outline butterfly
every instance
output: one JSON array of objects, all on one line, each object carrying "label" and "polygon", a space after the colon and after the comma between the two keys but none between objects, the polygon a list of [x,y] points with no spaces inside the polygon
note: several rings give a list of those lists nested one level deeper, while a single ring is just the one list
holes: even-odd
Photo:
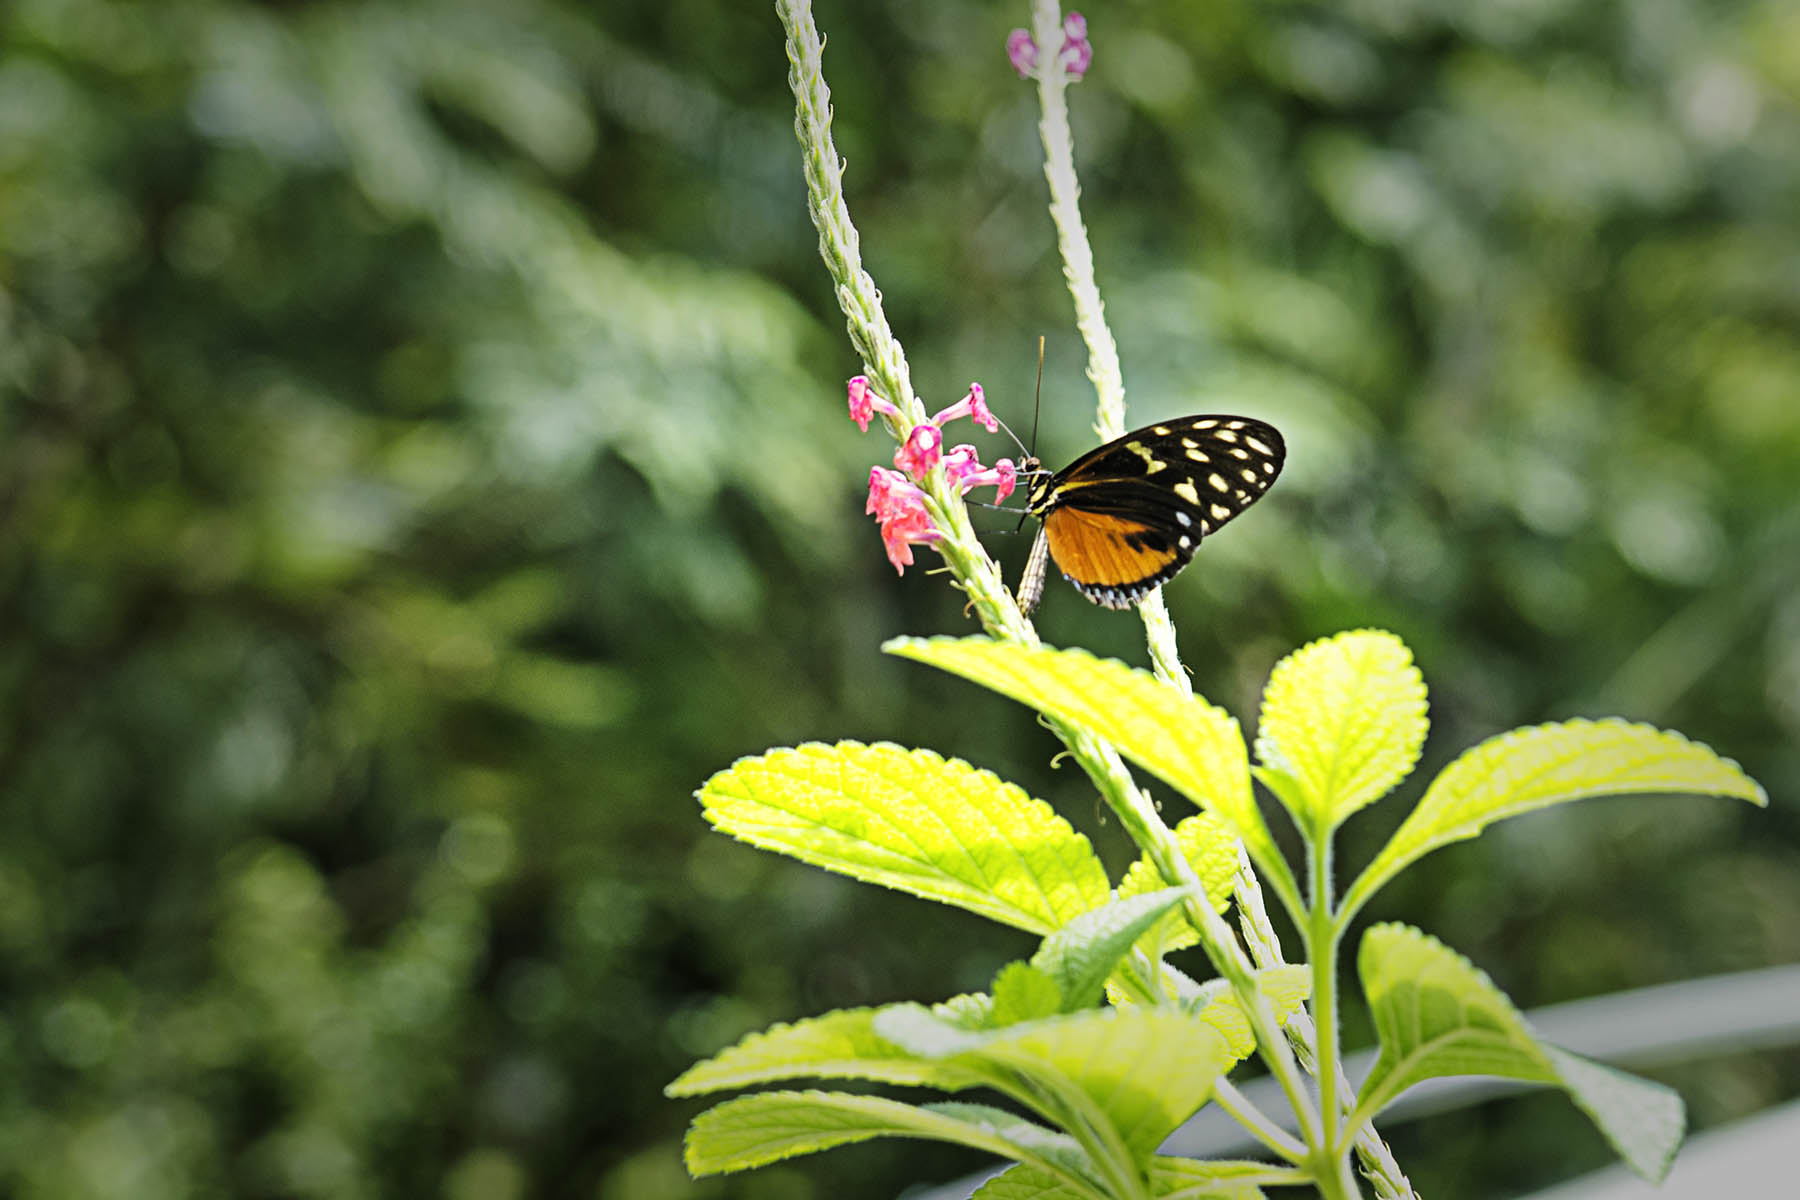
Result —
[{"label": "butterfly", "polygon": [[[1042,521],[1017,594],[1020,609],[1029,614],[1040,602],[1048,559],[1087,599],[1113,609],[1125,609],[1180,571],[1190,560],[1201,541],[1254,503],[1277,478],[1285,459],[1285,443],[1277,430],[1262,421],[1240,416],[1214,414],[1187,416],[1151,425],[1099,446],[1053,474],[1039,470],[1025,510]],[[1039,469],[1036,458],[1026,460],[1024,472]]]}]

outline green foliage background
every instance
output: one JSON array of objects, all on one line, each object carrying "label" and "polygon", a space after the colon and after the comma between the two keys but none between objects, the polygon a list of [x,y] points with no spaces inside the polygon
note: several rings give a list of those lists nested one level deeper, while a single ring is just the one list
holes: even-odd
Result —
[{"label": "green foliage background", "polygon": [[[866,467],[890,449],[842,417],[851,358],[806,218],[777,21],[759,6],[688,2],[253,4],[18,0],[0,13],[0,1190],[19,1197],[884,1195],[971,1164],[912,1146],[864,1147],[730,1182],[686,1183],[676,1146],[694,1108],[659,1096],[685,1064],[753,1028],[834,1007],[950,995],[1028,948],[1019,935],[756,853],[704,832],[691,789],[736,756],[809,738],[887,738],[972,758],[1058,804],[1122,869],[1130,854],[1027,716],[971,687],[878,655],[885,636],[968,630],[956,596],[920,569],[896,581],[861,510]],[[1800,957],[1800,15],[1790,3],[1358,0],[1336,5],[1159,2],[1092,7],[1093,70],[1072,96],[1085,206],[1137,419],[1233,407],[1275,421],[1291,445],[1283,483],[1168,591],[1198,689],[1248,721],[1268,667],[1308,637],[1374,623],[1410,642],[1433,690],[1427,772],[1482,735],[1530,721],[1609,712],[1677,728],[1739,759],[1770,791],[1771,809],[1632,799],[1526,819],[1436,857],[1374,906],[1443,936],[1526,1005]],[[1027,426],[1035,335],[1049,337],[1041,446],[1053,461],[1085,448],[1091,401],[1045,214],[1032,100],[1000,49],[1025,5],[824,2],[818,10],[862,245],[925,394],[947,404],[975,377],[1008,420]],[[1515,1101],[1395,1131],[1396,1150],[1426,1194],[1502,1195],[1604,1160],[1599,1139],[1549,1099]],[[1791,1052],[1667,1071],[1704,1125],[1800,1092]],[[1055,589],[1039,624],[1048,639],[1142,660],[1137,625]],[[1399,798],[1351,823],[1345,851],[1360,862],[1403,815]],[[992,539],[1016,565],[1024,538]]]}]

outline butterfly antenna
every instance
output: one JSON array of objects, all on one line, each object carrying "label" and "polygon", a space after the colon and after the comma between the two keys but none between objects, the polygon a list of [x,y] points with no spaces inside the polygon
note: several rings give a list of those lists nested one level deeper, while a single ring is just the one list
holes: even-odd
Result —
[{"label": "butterfly antenna", "polygon": [[1041,388],[1045,346],[1045,337],[1041,334],[1038,340],[1037,371],[1037,379],[1034,391],[1034,416],[1030,447],[1026,452],[1028,458],[1035,459],[1035,447],[1038,430],[1039,414],[1041,410]]},{"label": "butterfly antenna", "polygon": [[1022,466],[1034,461],[1034,451],[1036,435],[1038,399],[1041,395],[1041,384],[1044,349],[1044,337],[1039,335],[1037,386],[1034,395],[1034,419],[1031,446],[1027,446],[1006,423],[1004,419],[995,414],[995,418],[1020,451],[1022,456],[1021,461]]},{"label": "butterfly antenna", "polygon": [[[1041,334],[1038,340],[1037,375],[1034,390],[1034,409],[1030,448],[1023,447],[1026,456],[1021,465],[1021,474],[1034,476],[1043,473],[1035,454],[1035,445],[1038,434],[1039,418],[1041,410],[1041,391],[1045,346],[1045,338]],[[1028,508],[1020,515],[1019,528],[1023,527],[1024,521],[1029,512]]]}]

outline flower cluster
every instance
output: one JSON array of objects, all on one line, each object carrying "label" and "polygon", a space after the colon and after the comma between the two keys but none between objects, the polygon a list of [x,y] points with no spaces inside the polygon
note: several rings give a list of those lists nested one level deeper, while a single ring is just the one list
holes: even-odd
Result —
[{"label": "flower cluster", "polygon": [[[1062,27],[1063,41],[1057,56],[1070,79],[1080,79],[1091,64],[1092,48],[1087,38],[1087,27],[1085,19],[1080,13],[1072,11],[1065,16]],[[1006,44],[1008,59],[1022,78],[1030,78],[1035,72],[1038,64],[1039,48],[1029,31],[1021,28],[1011,31]]]},{"label": "flower cluster", "polygon": [[[935,543],[944,536],[931,519],[925,492],[918,484],[942,463],[947,481],[963,495],[975,487],[995,486],[997,502],[1002,501],[1016,488],[1017,470],[1012,460],[1003,458],[990,467],[982,466],[974,446],[962,443],[945,451],[943,425],[966,415],[992,433],[999,429],[999,421],[986,406],[982,385],[973,382],[965,397],[913,428],[893,458],[898,471],[878,466],[871,468],[866,512],[877,516],[888,558],[899,573],[913,562],[911,545]],[[873,415],[899,416],[899,408],[873,391],[865,376],[857,376],[848,382],[849,414],[865,432]]]}]

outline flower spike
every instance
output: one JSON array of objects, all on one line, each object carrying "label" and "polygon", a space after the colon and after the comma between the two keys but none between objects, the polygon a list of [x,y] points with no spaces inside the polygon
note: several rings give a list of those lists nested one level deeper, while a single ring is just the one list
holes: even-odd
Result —
[{"label": "flower spike", "polygon": [[[1065,16],[1062,28],[1063,41],[1057,53],[1057,60],[1071,79],[1080,79],[1089,67],[1092,57],[1092,47],[1087,37],[1087,22],[1080,12],[1072,11]],[[1006,48],[1009,61],[1022,78],[1036,77],[1039,58],[1039,49],[1030,32],[1022,28],[1012,30],[1007,39]]]}]

